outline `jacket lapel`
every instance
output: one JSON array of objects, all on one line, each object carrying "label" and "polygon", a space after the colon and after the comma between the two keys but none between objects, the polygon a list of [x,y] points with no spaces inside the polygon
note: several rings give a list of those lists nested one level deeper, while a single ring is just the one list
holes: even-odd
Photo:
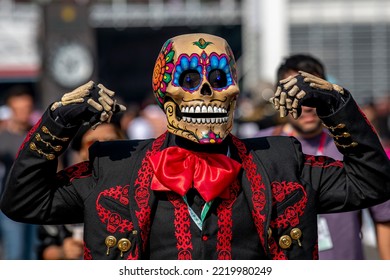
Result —
[{"label": "jacket lapel", "polygon": [[130,213],[131,217],[134,222],[134,228],[139,232],[138,239],[139,243],[138,243],[140,255],[139,257],[142,258],[142,254],[145,252],[147,245],[150,231],[152,210],[156,204],[156,198],[150,188],[150,185],[153,174],[152,168],[149,162],[148,157],[153,154],[162,149],[162,147],[167,145],[166,140],[167,133],[165,133],[145,147],[143,151],[135,154],[134,165],[140,165],[140,168],[134,168],[134,166],[130,169],[133,174],[131,176],[133,184],[129,191],[130,209]]},{"label": "jacket lapel", "polygon": [[269,182],[267,177],[262,177],[262,174],[266,174],[265,170],[253,151],[254,150],[248,149],[244,142],[233,136],[232,137],[232,142],[237,150],[238,155],[242,162],[242,166],[244,170],[242,174],[241,182],[244,194],[247,198],[254,222],[256,228],[263,248],[267,255],[269,255],[268,237],[268,230],[271,217],[272,203],[272,196]]}]

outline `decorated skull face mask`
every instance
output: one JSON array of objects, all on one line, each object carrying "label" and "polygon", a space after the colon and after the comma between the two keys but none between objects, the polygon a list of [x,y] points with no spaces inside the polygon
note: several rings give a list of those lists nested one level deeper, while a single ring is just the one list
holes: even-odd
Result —
[{"label": "decorated skull face mask", "polygon": [[162,48],[155,65],[153,76],[153,90],[159,105],[165,112],[167,119],[169,132],[201,144],[220,143],[231,131],[233,124],[233,114],[239,89],[237,84],[236,63],[230,47],[226,41],[219,37],[207,34],[189,34],[175,37],[167,41]]}]

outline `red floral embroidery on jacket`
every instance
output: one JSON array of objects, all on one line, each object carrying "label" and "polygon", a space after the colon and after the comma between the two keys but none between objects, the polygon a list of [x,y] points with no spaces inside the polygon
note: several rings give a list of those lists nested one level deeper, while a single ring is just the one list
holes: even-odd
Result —
[{"label": "red floral embroidery on jacket", "polygon": [[127,185],[124,185],[126,186],[122,187],[122,190],[119,196],[119,202],[124,205],[127,206],[129,203],[129,187],[131,186]]},{"label": "red floral embroidery on jacket", "polygon": [[337,161],[339,160],[334,161],[330,161],[328,157],[322,156],[305,155],[305,164],[314,167],[326,168],[333,167],[337,167],[341,168],[344,166],[342,161]]},{"label": "red floral embroidery on jacket", "polygon": [[158,152],[166,139],[167,133],[164,133],[154,141],[150,150],[146,152],[146,154],[142,161],[141,166],[137,174],[137,178],[134,185],[135,189],[135,199],[137,203],[139,210],[135,211],[138,221],[139,227],[141,231],[140,234],[143,241],[143,249],[146,248],[151,225],[150,220],[151,208],[149,204],[150,192],[150,185],[153,174],[153,170],[148,159],[152,155]]},{"label": "red floral embroidery on jacket", "polygon": [[260,240],[263,245],[265,252],[266,252],[264,236],[264,228],[266,217],[264,211],[266,203],[265,188],[261,175],[257,171],[257,167],[253,160],[253,156],[251,154],[247,154],[246,148],[243,142],[236,137],[232,136],[233,144],[237,147],[239,155],[242,161],[242,165],[246,173],[251,186],[251,189],[253,194],[252,198],[252,202],[254,207],[252,213],[253,218],[255,226],[257,230]]},{"label": "red floral embroidery on jacket", "polygon": [[274,203],[274,204],[278,202],[279,203],[285,200],[286,196],[287,196],[296,190],[300,189],[304,192],[305,192],[303,187],[299,184],[295,182],[287,182],[285,181],[281,182],[275,181],[271,183],[272,192]]},{"label": "red floral embroidery on jacket", "polygon": [[85,241],[83,246],[84,248],[84,250],[83,248],[84,252],[83,256],[84,260],[92,260],[92,257],[90,249],[87,247]]},{"label": "red floral embroidery on jacket", "polygon": [[273,198],[273,204],[282,202],[293,192],[300,189],[303,194],[302,198],[294,204],[287,207],[282,214],[275,219],[271,221],[270,226],[273,228],[287,228],[289,225],[293,227],[299,224],[299,217],[303,215],[307,202],[307,195],[302,185],[296,182],[275,182],[277,181],[271,183]]},{"label": "red floral embroidery on jacket", "polygon": [[137,246],[134,251],[135,252],[131,252],[126,259],[129,260],[138,260],[139,258],[139,250]]},{"label": "red floral embroidery on jacket", "polygon": [[72,180],[91,176],[90,163],[89,161],[85,161],[73,165],[69,167],[65,168],[65,169],[58,173],[58,176],[64,178],[69,182],[74,181]]},{"label": "red floral embroidery on jacket", "polygon": [[118,186],[107,189],[101,192],[98,197],[96,201],[96,208],[98,216],[102,223],[106,224],[107,230],[108,232],[115,233],[117,230],[121,233],[128,232],[134,229],[133,223],[127,219],[123,218],[119,213],[113,212],[101,205],[101,197],[110,197],[118,201],[123,204],[123,199],[121,200],[123,193],[123,189],[129,188],[127,184],[125,187]]},{"label": "red floral embroidery on jacket", "polygon": [[313,252],[313,260],[318,260],[319,258],[318,242],[318,238],[317,241],[314,247]]},{"label": "red floral embroidery on jacket", "polygon": [[174,207],[174,217],[175,236],[177,240],[177,244],[176,246],[178,250],[178,260],[192,260],[192,253],[193,247],[191,239],[192,236],[190,230],[190,217],[188,207],[182,198],[177,194],[172,192],[168,192],[167,197]]},{"label": "red floral embroidery on jacket", "polygon": [[231,244],[232,240],[232,228],[233,224],[232,217],[232,207],[237,198],[240,187],[238,180],[235,181],[230,188],[230,198],[222,201],[217,209],[218,222],[217,245],[217,259],[222,260],[231,260],[232,258],[231,252],[232,248]]}]

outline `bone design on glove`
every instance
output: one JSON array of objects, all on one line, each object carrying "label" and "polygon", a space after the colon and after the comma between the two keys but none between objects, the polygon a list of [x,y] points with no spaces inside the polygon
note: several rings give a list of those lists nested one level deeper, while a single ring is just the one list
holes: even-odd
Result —
[{"label": "bone design on glove", "polygon": [[[271,101],[274,105],[275,109],[280,111],[280,117],[284,117],[290,113],[295,120],[300,116],[302,102],[308,93],[318,92],[323,94],[331,98],[333,93],[344,94],[344,89],[337,85],[329,82],[311,74],[299,70],[299,75],[295,76],[291,76],[279,82],[277,89]],[[325,99],[324,95],[323,98],[318,99]],[[334,98],[338,98],[335,95]],[[318,98],[320,95],[317,95]]]},{"label": "bone design on glove", "polygon": [[113,114],[118,112],[125,111],[126,107],[120,104],[117,104],[116,99],[114,99],[115,92],[108,89],[104,86],[102,84],[98,84],[97,87],[99,90],[95,89],[95,84],[93,81],[89,81],[89,82],[81,86],[70,92],[63,95],[60,101],[54,103],[51,107],[51,111],[54,111],[61,107],[73,104],[74,105],[80,104],[82,106],[89,106],[89,110],[98,114],[101,113],[93,122],[93,128],[101,123],[106,122],[110,122],[111,118]]}]

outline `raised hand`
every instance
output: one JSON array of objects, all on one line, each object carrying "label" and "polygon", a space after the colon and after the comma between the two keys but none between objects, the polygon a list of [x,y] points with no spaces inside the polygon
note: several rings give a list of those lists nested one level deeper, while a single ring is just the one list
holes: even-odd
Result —
[{"label": "raised hand", "polygon": [[114,99],[115,93],[101,84],[96,85],[92,80],[70,92],[63,95],[60,101],[54,102],[50,108],[56,120],[61,122],[64,125],[79,125],[86,121],[93,127],[95,127],[101,123],[110,121],[114,113],[118,113],[126,110],[126,107],[117,103],[116,99]]},{"label": "raised hand", "polygon": [[299,74],[295,76],[291,76],[279,82],[274,96],[271,100],[276,110],[280,111],[280,117],[284,117],[291,114],[295,120],[301,115],[301,106],[315,107],[320,115],[328,114],[336,109],[343,100],[343,95],[345,95],[344,89],[337,85],[331,83],[318,77],[299,70]]}]

